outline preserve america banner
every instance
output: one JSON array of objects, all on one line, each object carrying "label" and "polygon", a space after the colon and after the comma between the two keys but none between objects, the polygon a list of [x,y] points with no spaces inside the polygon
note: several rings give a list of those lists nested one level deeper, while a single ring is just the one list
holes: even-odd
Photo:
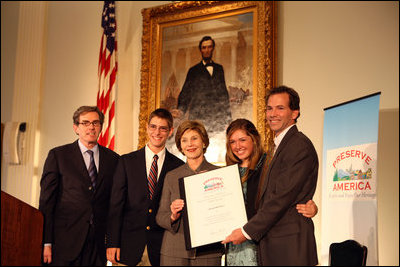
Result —
[{"label": "preserve america banner", "polygon": [[352,238],[368,248],[367,265],[378,265],[377,229],[377,152],[380,93],[374,94],[324,109],[323,168],[322,197],[322,216],[321,265],[329,265],[329,247],[331,243],[341,242]]}]

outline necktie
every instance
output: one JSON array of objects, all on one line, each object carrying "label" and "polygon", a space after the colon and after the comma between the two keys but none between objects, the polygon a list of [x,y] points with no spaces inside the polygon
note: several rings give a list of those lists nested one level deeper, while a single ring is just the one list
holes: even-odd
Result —
[{"label": "necktie", "polygon": [[97,171],[96,166],[94,160],[93,151],[91,150],[87,150],[90,156],[90,164],[88,169],[89,175],[90,176],[93,188],[95,188],[97,175]]},{"label": "necktie", "polygon": [[158,155],[155,154],[153,158],[153,161],[151,167],[150,172],[148,176],[148,183],[149,189],[150,199],[152,199],[155,189],[157,181],[158,167],[157,165]]},{"label": "necktie", "polygon": [[273,155],[274,155],[277,149],[277,147],[274,141],[272,147]]},{"label": "necktie", "polygon": [[273,141],[270,148],[268,148],[268,151],[266,159],[265,166],[269,166],[274,156],[276,150],[276,146],[274,142]]}]

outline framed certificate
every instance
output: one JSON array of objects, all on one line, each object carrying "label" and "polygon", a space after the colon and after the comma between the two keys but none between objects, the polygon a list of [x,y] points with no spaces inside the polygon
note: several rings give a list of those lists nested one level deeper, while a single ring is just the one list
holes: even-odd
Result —
[{"label": "framed certificate", "polygon": [[179,179],[180,193],[185,202],[185,207],[183,210],[184,228],[186,248],[190,249],[222,241],[235,229],[242,227],[247,221],[247,217],[239,172],[237,164],[221,168],[215,170],[186,177]]}]

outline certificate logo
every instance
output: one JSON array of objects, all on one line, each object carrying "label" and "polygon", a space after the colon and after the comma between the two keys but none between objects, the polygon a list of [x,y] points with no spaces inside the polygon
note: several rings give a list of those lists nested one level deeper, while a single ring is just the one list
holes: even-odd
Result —
[{"label": "certificate logo", "polygon": [[204,191],[210,191],[223,188],[224,187],[223,180],[222,178],[218,177],[214,177],[209,179],[208,179],[203,183],[204,187]]}]

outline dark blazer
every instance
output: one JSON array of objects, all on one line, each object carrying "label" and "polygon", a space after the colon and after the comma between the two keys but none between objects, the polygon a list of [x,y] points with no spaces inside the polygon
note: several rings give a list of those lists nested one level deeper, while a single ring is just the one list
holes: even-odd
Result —
[{"label": "dark blazer", "polygon": [[254,240],[259,242],[259,257],[260,265],[314,265],[318,263],[313,221],[299,214],[296,209],[296,204],[305,203],[313,197],[316,188],[318,173],[318,160],[316,151],[311,141],[294,126],[293,126],[284,137],[267,169],[266,174],[262,179],[261,192],[259,206],[256,213],[244,227],[245,232]]},{"label": "dark blazer", "polygon": [[266,159],[266,154],[264,153],[261,157],[257,165],[256,165],[255,169],[250,169],[249,172],[247,182],[247,194],[245,204],[247,216],[248,220],[252,218],[256,213],[256,209],[255,206],[258,189],[259,182],[261,173],[262,170]]},{"label": "dark blazer", "polygon": [[160,251],[164,229],[156,224],[155,219],[159,206],[164,180],[166,173],[184,164],[181,160],[167,151],[166,152],[164,163],[151,201],[149,197],[145,157],[145,147],[140,150],[121,156],[114,178],[112,190],[110,209],[108,218],[107,237],[107,247],[115,247],[120,248],[120,262],[127,265],[137,265],[140,261],[145,247],[147,244],[148,254],[152,265],[160,265]]},{"label": "dark blazer", "polygon": [[207,131],[223,131],[230,122],[231,120],[231,114],[229,96],[228,91],[226,87],[223,67],[219,64],[213,63],[213,73],[212,77],[202,62],[190,68],[187,74],[186,79],[178,98],[178,108],[184,112],[189,112],[189,119],[192,120],[196,119],[202,121],[205,125]]},{"label": "dark blazer", "polygon": [[109,149],[99,145],[99,169],[96,184],[96,190],[93,190],[88,172],[81,152],[79,147],[78,140],[73,143],[58,147],[50,150],[44,166],[43,174],[41,180],[41,190],[39,204],[39,210],[44,214],[44,230],[43,243],[52,243],[52,254],[53,262],[57,262],[57,258],[66,261],[70,261],[75,260],[82,250],[85,242],[89,227],[90,220],[93,213],[97,251],[105,265],[106,259],[104,240],[106,229],[106,225],[113,174],[118,162],[118,154]]}]

